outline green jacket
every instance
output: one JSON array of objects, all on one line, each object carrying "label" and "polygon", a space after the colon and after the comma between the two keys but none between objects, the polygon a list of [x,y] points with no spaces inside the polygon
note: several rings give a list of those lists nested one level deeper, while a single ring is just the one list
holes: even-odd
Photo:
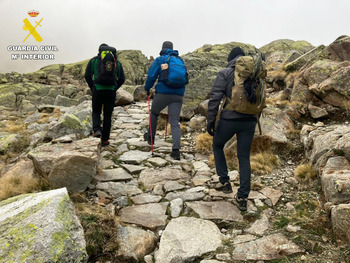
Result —
[{"label": "green jacket", "polygon": [[98,57],[96,56],[91,59],[88,64],[86,68],[85,75],[85,79],[91,91],[98,90],[116,90],[120,88],[123,84],[125,81],[125,77],[122,65],[119,61],[117,61],[116,74],[117,78],[115,82],[115,85],[110,85],[112,86],[96,84],[95,85],[94,81],[97,77]]}]

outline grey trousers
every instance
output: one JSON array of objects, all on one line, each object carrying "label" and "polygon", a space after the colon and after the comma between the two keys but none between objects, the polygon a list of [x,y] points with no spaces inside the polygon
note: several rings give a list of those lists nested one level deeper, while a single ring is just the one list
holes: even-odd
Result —
[{"label": "grey trousers", "polygon": [[[151,123],[152,135],[154,139],[155,137],[157,125],[158,117],[161,111],[168,105],[169,121],[171,128],[173,144],[173,149],[181,149],[180,141],[181,137],[180,122],[180,114],[183,102],[183,96],[170,94],[166,94],[156,93],[153,99],[151,111]],[[148,134],[151,134],[149,127]]]}]

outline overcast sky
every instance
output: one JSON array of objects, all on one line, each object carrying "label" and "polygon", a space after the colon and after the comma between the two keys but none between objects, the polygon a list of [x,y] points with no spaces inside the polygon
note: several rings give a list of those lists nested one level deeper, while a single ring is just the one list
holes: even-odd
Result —
[{"label": "overcast sky", "polygon": [[[44,66],[50,64],[78,62],[96,55],[99,44],[104,43],[114,46],[119,50],[128,49],[139,49],[147,56],[157,56],[159,52],[163,41],[168,40],[174,42],[174,49],[179,50],[180,54],[191,52],[205,44],[220,44],[234,41],[251,44],[259,48],[277,39],[305,40],[316,46],[321,44],[328,45],[341,35],[350,35],[350,0],[344,0],[179,0],[173,1],[163,0],[28,0],[0,0],[1,35],[0,40],[0,72],[28,72],[35,71]],[[11,54],[18,53],[23,54],[28,52],[8,52],[8,45],[55,45],[60,51],[45,53],[55,55],[55,61],[35,61],[11,60]],[[24,44],[23,41],[28,34],[23,28],[25,17],[34,26],[42,18],[41,26],[35,28],[43,40],[40,44],[30,35]],[[38,18],[32,18],[28,16],[27,12],[34,9],[40,12]],[[38,55],[44,52],[30,52]]]}]

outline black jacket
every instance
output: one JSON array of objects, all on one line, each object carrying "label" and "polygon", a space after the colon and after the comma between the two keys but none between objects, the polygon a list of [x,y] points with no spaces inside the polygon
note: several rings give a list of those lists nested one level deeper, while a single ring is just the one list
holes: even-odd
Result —
[{"label": "black jacket", "polygon": [[[221,100],[225,97],[231,98],[232,92],[232,88],[234,84],[234,78],[235,64],[240,55],[239,55],[228,63],[225,69],[224,69],[219,72],[212,88],[208,105],[207,120],[208,123],[215,122],[218,112]],[[223,109],[221,113],[221,118],[226,119],[248,119],[257,118],[257,115],[239,113],[234,111]]]}]

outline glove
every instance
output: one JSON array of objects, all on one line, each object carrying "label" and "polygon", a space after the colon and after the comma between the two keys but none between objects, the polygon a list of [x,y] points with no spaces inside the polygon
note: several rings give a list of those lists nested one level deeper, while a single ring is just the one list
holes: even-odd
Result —
[{"label": "glove", "polygon": [[214,136],[215,130],[215,122],[209,122],[207,125],[207,132],[212,136]]},{"label": "glove", "polygon": [[147,96],[150,96],[150,90],[147,91]]}]

